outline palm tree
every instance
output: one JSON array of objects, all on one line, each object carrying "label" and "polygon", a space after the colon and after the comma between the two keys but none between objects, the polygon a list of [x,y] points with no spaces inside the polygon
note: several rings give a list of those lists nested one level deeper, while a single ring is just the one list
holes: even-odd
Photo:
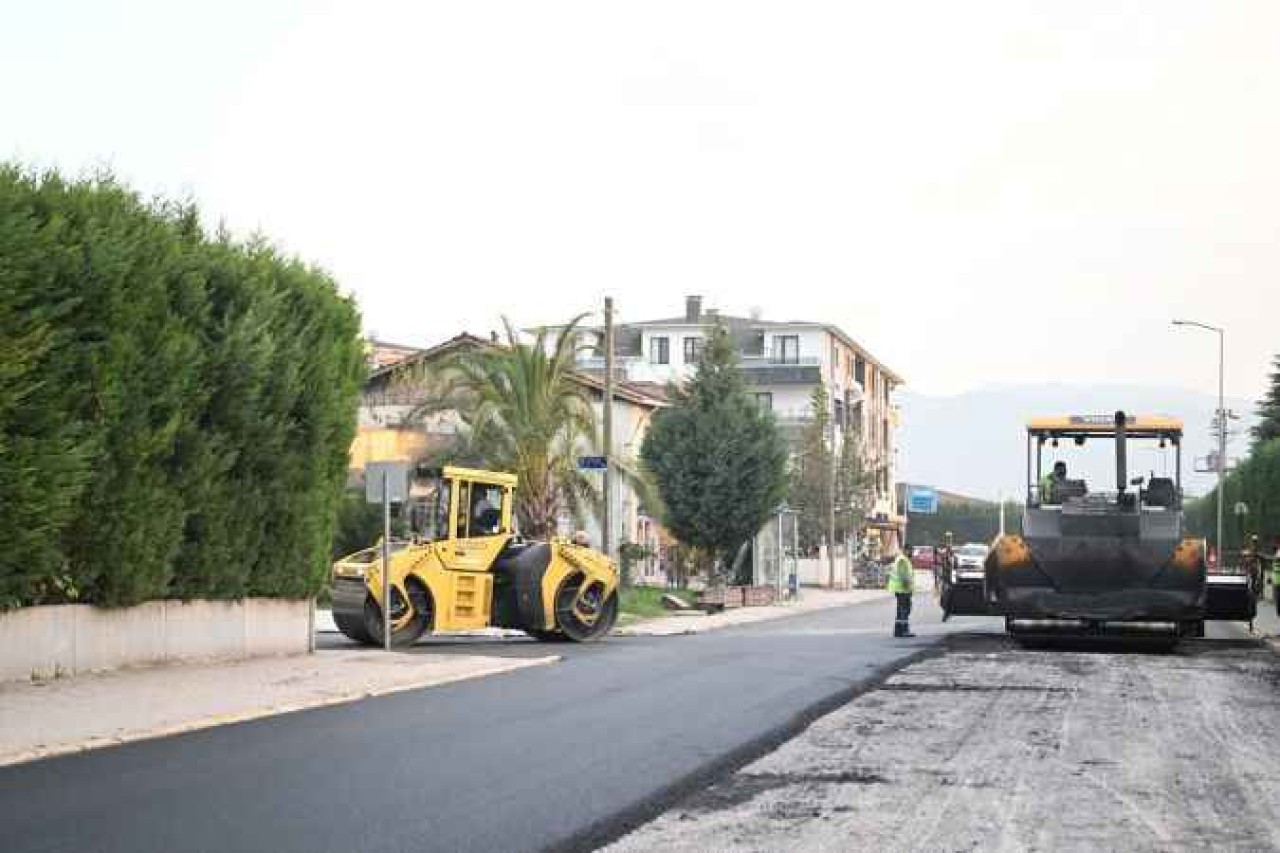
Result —
[{"label": "palm tree", "polygon": [[505,317],[506,345],[486,346],[455,354],[434,371],[435,387],[414,417],[448,410],[456,413],[459,441],[442,455],[450,462],[512,472],[519,480],[515,508],[521,531],[531,538],[545,538],[555,533],[558,519],[567,512],[579,520],[601,500],[598,487],[576,467],[579,453],[596,445],[596,419],[588,386],[575,377],[576,329],[586,315],[579,315],[550,341],[548,329],[540,329],[532,343],[526,343]]}]

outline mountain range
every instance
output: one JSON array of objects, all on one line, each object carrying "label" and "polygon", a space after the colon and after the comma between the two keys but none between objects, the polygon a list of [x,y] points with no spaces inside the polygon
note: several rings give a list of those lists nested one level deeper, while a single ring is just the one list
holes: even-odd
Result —
[{"label": "mountain range", "polygon": [[[1216,443],[1209,430],[1217,401],[1216,396],[1179,388],[1149,386],[1048,384],[987,386],[954,396],[932,396],[905,391],[900,394],[903,419],[899,429],[899,479],[985,499],[1022,498],[1026,479],[1027,453],[1024,426],[1030,417],[1077,414],[1111,414],[1120,408],[1131,414],[1161,414],[1179,417],[1186,423],[1182,468],[1184,489],[1188,495],[1202,494],[1212,488],[1215,474],[1195,471]],[[1082,450],[1074,447],[1047,448],[1044,452],[1067,461],[1073,477],[1084,476],[1095,489],[1115,489],[1113,444],[1097,442]],[[1248,428],[1257,420],[1254,401],[1227,397],[1226,407],[1241,416],[1231,424],[1228,460],[1242,455],[1248,450]],[[1135,447],[1130,454],[1130,473],[1172,474],[1175,458],[1170,448]],[[1046,456],[1046,469],[1052,461]]]}]

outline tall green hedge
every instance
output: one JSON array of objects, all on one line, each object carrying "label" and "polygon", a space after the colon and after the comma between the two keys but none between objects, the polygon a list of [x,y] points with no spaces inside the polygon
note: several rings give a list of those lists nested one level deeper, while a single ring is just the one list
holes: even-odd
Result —
[{"label": "tall green hedge", "polygon": [[[1280,437],[1255,446],[1250,455],[1227,477],[1224,492],[1224,547],[1231,550],[1240,547],[1243,537],[1257,533],[1268,550],[1274,537],[1280,534]],[[1188,532],[1216,542],[1217,506],[1217,487],[1203,497],[1189,502],[1185,510]],[[1241,520],[1233,511],[1239,502],[1246,504],[1248,512]]]},{"label": "tall green hedge", "polygon": [[0,181],[0,607],[55,601],[83,601],[117,607],[163,597],[308,596],[323,583],[363,373],[358,312],[327,275],[256,241],[245,243],[203,233],[193,206],[143,200],[108,177],[72,181],[3,165]]}]

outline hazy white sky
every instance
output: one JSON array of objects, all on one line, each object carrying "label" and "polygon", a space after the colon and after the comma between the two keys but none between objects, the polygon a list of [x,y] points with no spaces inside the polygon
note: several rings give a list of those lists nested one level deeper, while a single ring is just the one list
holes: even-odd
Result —
[{"label": "hazy white sky", "polygon": [[326,267],[361,301],[368,327],[383,337],[423,344],[465,329],[484,334],[506,313],[520,324],[555,321],[615,296],[623,320],[678,314],[689,292],[726,311],[838,323],[925,393],[951,393],[982,384],[1044,380],[1172,384],[1216,391],[1216,342],[1210,334],[1173,331],[1168,320],[1178,314],[1228,326],[1228,394],[1257,397],[1280,335],[1280,4],[1271,0],[920,2],[485,2],[79,2],[0,0],[0,156],[75,170],[106,164],[144,191],[194,196],[209,217],[245,231],[259,228],[286,248]]}]

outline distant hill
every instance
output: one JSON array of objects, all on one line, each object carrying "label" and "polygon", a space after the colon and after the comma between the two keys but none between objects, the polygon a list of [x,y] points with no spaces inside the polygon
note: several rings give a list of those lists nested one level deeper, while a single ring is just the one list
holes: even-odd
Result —
[{"label": "distant hill", "polygon": [[[1193,472],[1194,460],[1204,458],[1214,445],[1209,430],[1216,397],[1185,389],[1132,386],[1043,385],[988,386],[957,396],[937,397],[905,392],[901,395],[904,418],[899,437],[901,477],[915,484],[930,484],[941,490],[993,500],[1003,493],[1007,498],[1021,499],[1026,476],[1025,424],[1030,416],[1059,414],[1108,414],[1120,408],[1135,414],[1166,414],[1182,418],[1187,425],[1183,460],[1184,487],[1189,495],[1202,494],[1212,487],[1214,474]],[[1115,488],[1111,447],[1100,444],[1083,453],[1073,448],[1045,449],[1068,462],[1074,476],[1081,475],[1100,488]],[[1226,406],[1244,417],[1232,423],[1238,434],[1229,447],[1228,458],[1241,456],[1248,448],[1247,428],[1255,421],[1254,401],[1227,398]],[[1132,472],[1154,470],[1159,474],[1172,471],[1173,453],[1144,448],[1133,452],[1130,462]]]}]

